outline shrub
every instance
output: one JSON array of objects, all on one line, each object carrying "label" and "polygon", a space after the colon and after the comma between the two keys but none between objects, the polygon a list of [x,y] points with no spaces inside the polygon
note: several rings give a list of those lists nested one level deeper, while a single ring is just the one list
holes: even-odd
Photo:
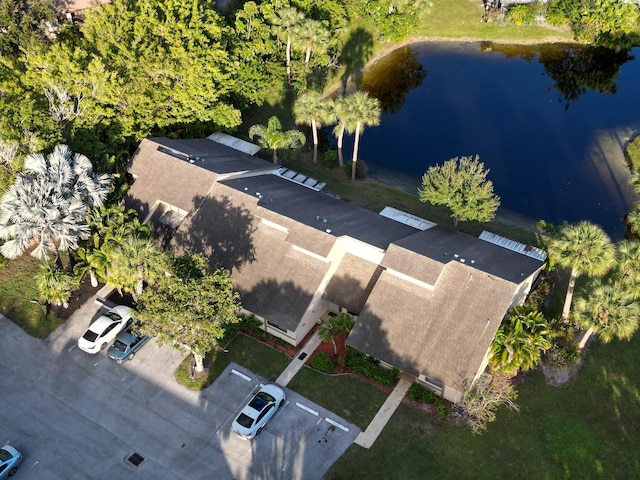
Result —
[{"label": "shrub", "polygon": [[412,400],[428,404],[432,404],[436,403],[436,396],[435,392],[425,387],[417,382],[414,382],[410,387],[408,392],[409,396]]},{"label": "shrub", "polygon": [[565,26],[569,24],[569,20],[564,12],[559,8],[557,8],[557,2],[552,2],[548,7],[545,16],[545,21],[550,25],[556,27],[561,27]]},{"label": "shrub", "polygon": [[240,316],[238,322],[234,323],[227,324],[225,327],[225,332],[223,338],[219,340],[218,344],[223,345],[227,344],[235,335],[238,332],[243,329],[246,329],[254,331],[259,331],[262,322],[256,319],[254,315],[249,315],[247,316]]},{"label": "shrub", "polygon": [[439,418],[445,418],[449,416],[450,412],[448,408],[444,402],[441,399],[437,398],[435,402],[437,414]]},{"label": "shrub", "polygon": [[311,359],[311,366],[316,369],[322,372],[329,373],[333,371],[334,366],[333,361],[327,353],[323,352],[319,352]]},{"label": "shrub", "polygon": [[536,23],[537,19],[541,12],[541,5],[536,3],[529,4],[523,4],[514,6],[509,9],[506,15],[506,21],[512,22],[516,25],[527,25]]},{"label": "shrub", "polygon": [[[359,159],[356,163],[356,171],[355,176],[357,180],[365,179],[368,171],[368,168],[366,164],[363,160]],[[348,177],[351,178],[352,170],[352,163],[351,161],[346,165],[344,166],[345,172]]]},{"label": "shrub", "polygon": [[338,163],[338,154],[337,150],[330,150],[322,153],[322,163],[325,168],[330,169],[335,167]]},{"label": "shrub", "polygon": [[400,373],[398,369],[388,369],[381,366],[377,360],[362,353],[352,348],[348,347],[347,352],[346,367],[353,371],[361,374],[385,386],[390,386],[399,378]]}]

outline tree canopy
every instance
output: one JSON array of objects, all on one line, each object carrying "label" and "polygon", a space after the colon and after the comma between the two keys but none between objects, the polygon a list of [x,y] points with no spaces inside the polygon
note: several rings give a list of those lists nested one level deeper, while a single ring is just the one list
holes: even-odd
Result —
[{"label": "tree canopy", "polygon": [[187,347],[192,353],[196,361],[196,371],[203,370],[203,358],[224,335],[226,325],[238,322],[237,313],[240,307],[239,294],[233,291],[232,281],[227,271],[221,269],[210,272],[207,267],[207,261],[203,256],[188,253],[183,256],[171,258],[168,274],[161,276],[155,284],[146,288],[139,297],[140,310],[137,316],[141,323],[141,332],[150,335],[157,335],[159,341],[168,343],[178,348]]},{"label": "tree canopy", "polygon": [[488,222],[492,220],[500,204],[500,198],[494,194],[492,181],[486,179],[489,172],[479,160],[479,155],[474,157],[462,156],[447,161],[442,165],[431,166],[422,177],[422,186],[419,190],[419,197],[422,202],[428,202],[435,205],[444,205],[451,210],[455,228],[460,220],[464,221],[473,220],[481,222]]}]

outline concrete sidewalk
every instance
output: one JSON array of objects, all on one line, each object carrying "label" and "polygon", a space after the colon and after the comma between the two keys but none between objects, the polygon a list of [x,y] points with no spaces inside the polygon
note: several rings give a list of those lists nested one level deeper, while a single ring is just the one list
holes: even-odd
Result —
[{"label": "concrete sidewalk", "polygon": [[314,333],[308,340],[302,349],[276,380],[276,383],[282,386],[287,386],[291,380],[302,367],[312,353],[317,349],[321,342],[320,337]]},{"label": "concrete sidewalk", "polygon": [[382,431],[404,397],[414,380],[414,378],[407,374],[403,374],[394,389],[380,409],[365,431],[359,434],[355,441],[356,444],[367,449],[371,447]]}]

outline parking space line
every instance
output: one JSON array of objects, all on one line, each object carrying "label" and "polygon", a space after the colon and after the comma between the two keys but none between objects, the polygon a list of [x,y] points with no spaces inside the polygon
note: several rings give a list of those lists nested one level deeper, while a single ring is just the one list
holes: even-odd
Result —
[{"label": "parking space line", "polygon": [[231,372],[236,375],[242,378],[247,381],[251,381],[252,379],[246,375],[234,369],[232,369]]},{"label": "parking space line", "polygon": [[337,422],[332,420],[327,417],[326,419],[325,417],[325,421],[341,429],[346,432],[349,432],[349,428]]},{"label": "parking space line", "polygon": [[69,352],[76,347],[76,344],[73,344],[67,351]]},{"label": "parking space line", "polygon": [[121,381],[124,382],[128,377],[128,375],[125,375],[122,379]]},{"label": "parking space line", "polygon": [[99,361],[95,363],[94,366],[97,366],[99,363]]},{"label": "parking space line", "polygon": [[296,406],[316,416],[320,415],[318,414],[320,413],[316,411],[307,406],[302,404],[298,402],[296,402]]}]

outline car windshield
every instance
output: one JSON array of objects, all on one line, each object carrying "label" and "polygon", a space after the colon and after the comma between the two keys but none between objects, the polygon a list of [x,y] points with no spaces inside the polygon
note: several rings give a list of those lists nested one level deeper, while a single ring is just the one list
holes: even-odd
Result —
[{"label": "car windshield", "polygon": [[238,416],[237,421],[237,423],[246,428],[250,428],[253,425],[254,419],[250,417],[244,413],[242,413]]},{"label": "car windshield", "polygon": [[90,342],[91,342],[95,341],[98,336],[98,334],[97,333],[90,330],[87,330],[83,336],[84,339]]},{"label": "car windshield", "polygon": [[8,460],[12,458],[12,455],[7,451],[3,449],[0,449],[0,461],[4,461]]},{"label": "car windshield", "polygon": [[275,398],[265,392],[261,391],[256,394],[256,395],[249,404],[249,406],[260,412],[267,404],[275,402]]},{"label": "car windshield", "polygon": [[111,312],[108,312],[104,315],[114,321],[119,321],[123,318],[121,316],[114,312],[110,311]]},{"label": "car windshield", "polygon": [[127,348],[127,345],[121,341],[117,339],[113,345],[113,346],[115,349],[121,352],[125,352]]}]

